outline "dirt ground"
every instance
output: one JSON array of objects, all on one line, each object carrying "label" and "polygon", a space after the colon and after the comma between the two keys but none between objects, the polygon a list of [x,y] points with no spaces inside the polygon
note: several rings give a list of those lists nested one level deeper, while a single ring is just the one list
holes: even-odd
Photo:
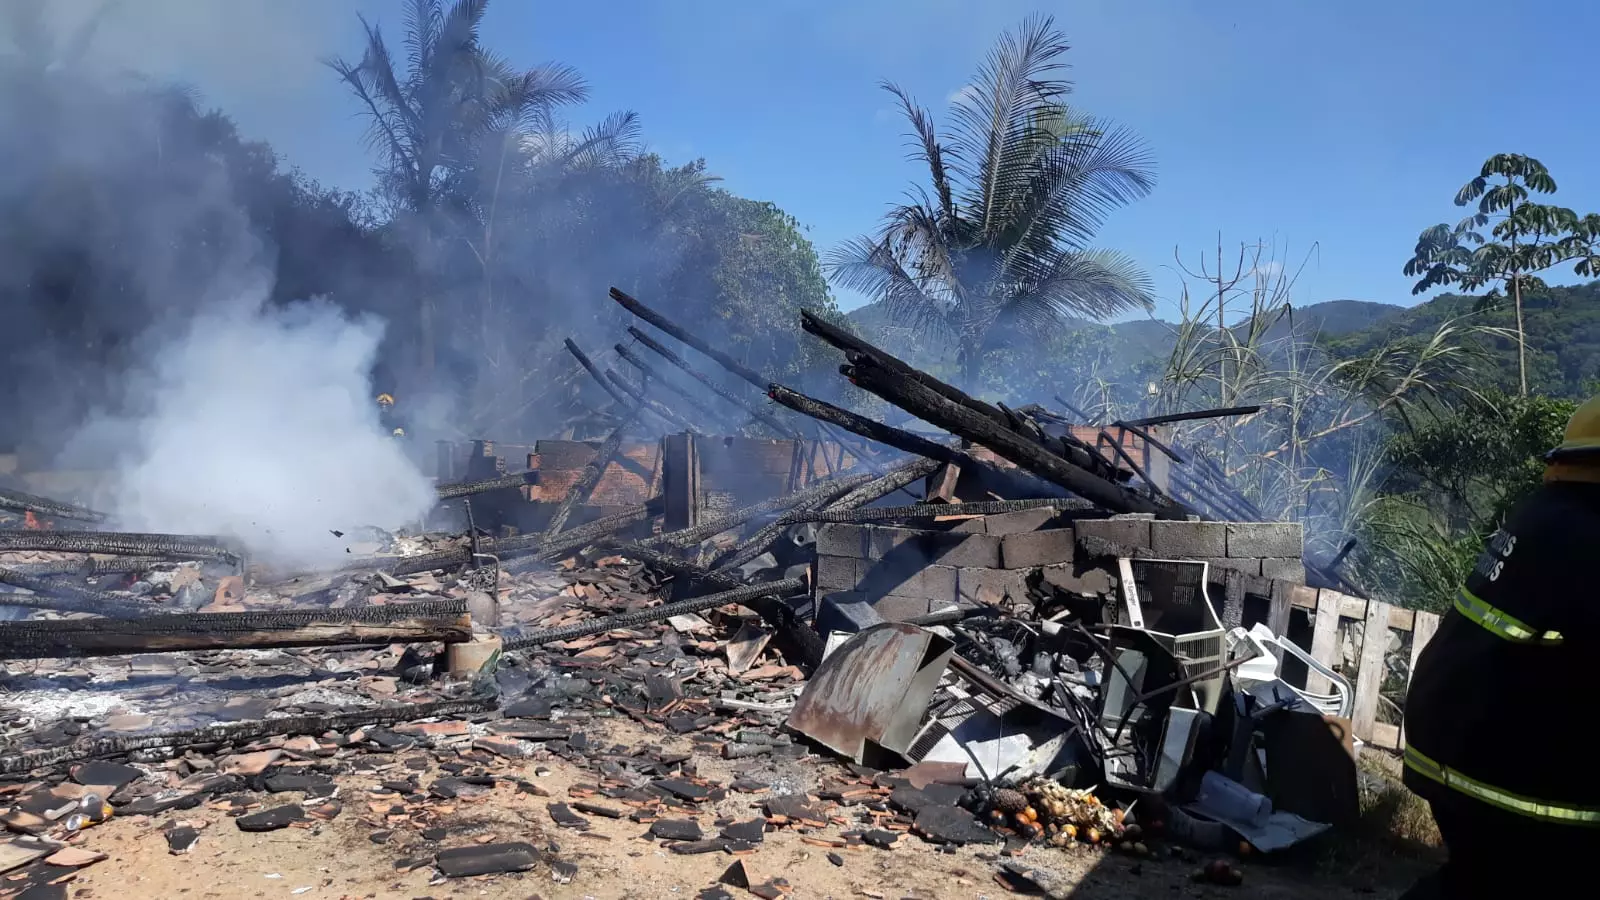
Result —
[{"label": "dirt ground", "polygon": [[[557,828],[546,805],[567,800],[568,786],[594,779],[593,773],[556,758],[513,762],[511,772],[550,793],[546,798],[504,783],[476,801],[432,801],[439,815],[427,834],[383,820],[389,802],[368,801],[384,773],[340,778],[344,813],[329,821],[262,834],[242,833],[223,810],[204,807],[150,817],[117,818],[84,832],[78,846],[109,854],[109,859],[81,870],[66,892],[69,897],[132,900],[139,898],[446,898],[690,898],[713,883],[737,859],[726,853],[679,855],[642,836],[647,825],[595,816],[586,833]],[[1204,859],[1168,849],[1147,860],[1081,846],[1071,852],[1042,847],[1027,848],[1018,861],[1066,880],[1073,898],[1186,897],[1278,898],[1392,897],[1422,872],[1425,862],[1342,839],[1285,861],[1244,860],[1242,887],[1196,885],[1189,877]],[[793,898],[992,898],[1016,896],[993,879],[998,847],[942,850],[907,834],[890,850],[867,847],[835,849],[809,844],[787,828],[767,832],[764,843],[741,858],[753,884],[782,876]],[[525,840],[553,858],[577,865],[567,884],[559,882],[546,862],[527,873],[444,880],[426,862],[443,847]],[[763,775],[779,793],[810,789],[832,764],[812,761],[770,763],[763,772],[741,764],[741,773]],[[669,751],[688,751],[689,741],[643,731],[631,723],[616,722],[590,732],[603,742],[636,745],[647,740]],[[714,820],[759,818],[762,794],[731,793],[700,816],[700,826],[715,834]],[[185,855],[170,854],[163,829],[179,822],[204,827],[197,844]],[[701,759],[700,776],[731,782],[736,764]],[[834,836],[853,824],[811,833],[811,838]],[[274,796],[266,806],[300,799],[291,794]],[[374,843],[373,834],[393,830],[386,843]],[[406,753],[396,754],[395,773],[403,771]],[[734,897],[756,895],[729,887]]]}]

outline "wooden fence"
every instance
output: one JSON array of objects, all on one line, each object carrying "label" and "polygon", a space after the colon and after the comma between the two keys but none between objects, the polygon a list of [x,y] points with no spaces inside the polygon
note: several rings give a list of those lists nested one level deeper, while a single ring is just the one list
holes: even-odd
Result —
[{"label": "wooden fence", "polygon": [[[1354,689],[1352,729],[1356,736],[1371,745],[1396,750],[1404,748],[1404,735],[1400,725],[1378,721],[1381,689],[1388,673],[1386,660],[1391,630],[1410,635],[1408,653],[1407,679],[1422,650],[1432,638],[1439,624],[1439,615],[1396,607],[1377,601],[1368,601],[1331,590],[1297,587],[1291,593],[1291,605],[1309,611],[1314,623],[1310,652],[1315,659],[1337,671],[1351,682]],[[1345,667],[1342,649],[1348,626],[1356,621],[1362,623],[1362,638],[1354,672]],[[1307,690],[1323,692],[1330,690],[1324,678],[1312,672],[1308,677]]]}]

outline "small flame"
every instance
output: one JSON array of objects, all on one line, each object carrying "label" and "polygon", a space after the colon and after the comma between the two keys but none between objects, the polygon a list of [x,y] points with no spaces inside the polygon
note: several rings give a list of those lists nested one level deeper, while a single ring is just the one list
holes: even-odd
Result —
[{"label": "small flame", "polygon": [[31,510],[25,511],[24,527],[28,530],[50,530],[49,523],[41,519]]}]

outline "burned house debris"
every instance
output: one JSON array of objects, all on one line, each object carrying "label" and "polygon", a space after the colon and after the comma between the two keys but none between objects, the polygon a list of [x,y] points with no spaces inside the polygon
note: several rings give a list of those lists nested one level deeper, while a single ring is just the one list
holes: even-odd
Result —
[{"label": "burned house debris", "polygon": [[[615,302],[761,392],[735,392],[638,327],[617,351],[633,373],[603,370],[572,341],[567,348],[613,403],[593,416],[604,438],[438,447],[439,520],[465,524],[462,533],[351,534],[350,560],[335,572],[271,573],[225,538],[72,530],[104,524],[99,513],[25,493],[0,491],[0,507],[18,526],[0,532],[1,653],[8,662],[0,763],[5,825],[17,835],[0,855],[0,896],[63,880],[105,857],[80,850],[106,818],[161,815],[172,854],[188,853],[205,831],[173,813],[205,805],[250,832],[309,827],[355,813],[404,870],[431,869],[444,879],[539,871],[563,885],[584,875],[558,842],[625,819],[672,853],[740,855],[709,896],[780,896],[792,886],[748,874],[744,860],[775,832],[792,831],[819,849],[891,848],[909,834],[934,845],[1005,848],[993,876],[1007,886],[1052,891],[1043,855],[1015,860],[1024,846],[1113,848],[1143,859],[1170,842],[1210,851],[1286,849],[1355,818],[1357,748],[1401,743],[1377,710],[1394,625],[1414,632],[1413,655],[1432,631],[1427,618],[1343,594],[1333,567],[1303,560],[1300,525],[1269,521],[1158,419],[1088,426],[1078,415],[984,403],[810,314],[803,329],[840,353],[850,383],[943,432],[914,432],[862,417],[753,372],[616,289]],[[506,795],[538,804],[548,840],[454,838],[456,807]],[[692,754],[650,743],[604,745],[593,735],[607,719],[691,741]],[[537,762],[564,762],[587,774],[558,797],[541,784]],[[762,769],[814,759],[810,785],[779,785]],[[1201,868],[1198,878],[1238,884],[1241,870],[1225,861]],[[735,778],[708,778],[702,759],[729,765]],[[737,799],[746,820],[711,815]]]}]

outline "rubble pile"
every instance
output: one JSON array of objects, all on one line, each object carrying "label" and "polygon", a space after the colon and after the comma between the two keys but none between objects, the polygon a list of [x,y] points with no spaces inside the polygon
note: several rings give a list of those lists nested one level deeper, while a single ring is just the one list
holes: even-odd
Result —
[{"label": "rubble pile", "polygon": [[[56,523],[104,524],[96,512],[14,491],[0,496],[14,527],[0,532],[3,684],[0,790],[13,839],[0,856],[0,897],[66,881],[105,855],[82,849],[107,817],[153,816],[177,856],[206,839],[204,809],[248,832],[318,828],[354,815],[403,870],[430,867],[441,879],[539,871],[563,884],[583,877],[567,846],[606,821],[627,821],[672,854],[733,856],[725,876],[701,896],[785,895],[784,878],[752,879],[742,861],[780,830],[844,863],[837,850],[890,849],[906,842],[995,848],[996,881],[1048,892],[1049,871],[1015,862],[1026,848],[1198,860],[1187,850],[1275,852],[1353,819],[1355,788],[1348,682],[1295,649],[1292,587],[1338,577],[1301,559],[1299,526],[1246,520],[1252,508],[1210,473],[1190,471],[1158,421],[1085,429],[1041,408],[1014,410],[976,400],[813,316],[804,328],[844,353],[849,380],[949,434],[917,434],[863,418],[764,379],[618,290],[616,301],[789,409],[751,402],[635,328],[634,337],[664,363],[637,362],[637,380],[602,371],[571,341],[568,347],[614,400],[602,442],[528,454],[549,467],[508,474],[488,441],[474,444],[462,480],[439,484],[440,504],[465,516],[464,534],[350,534],[351,561],[336,572],[268,573],[225,539],[56,529]],[[718,386],[715,425],[748,419],[777,437],[745,440],[766,461],[730,476],[735,441],[695,432],[693,412],[657,390],[688,390],[663,370]],[[648,424],[644,411],[678,429],[653,449],[622,437]],[[1239,883],[1239,869],[1220,861],[1196,874],[1218,884]],[[545,777],[557,763],[584,774],[561,789]],[[507,814],[490,824],[465,812],[493,806]],[[688,742],[690,752],[667,752],[650,735]],[[1328,679],[1332,693],[1307,690],[1308,671]],[[606,743],[623,725],[644,738]]]}]

